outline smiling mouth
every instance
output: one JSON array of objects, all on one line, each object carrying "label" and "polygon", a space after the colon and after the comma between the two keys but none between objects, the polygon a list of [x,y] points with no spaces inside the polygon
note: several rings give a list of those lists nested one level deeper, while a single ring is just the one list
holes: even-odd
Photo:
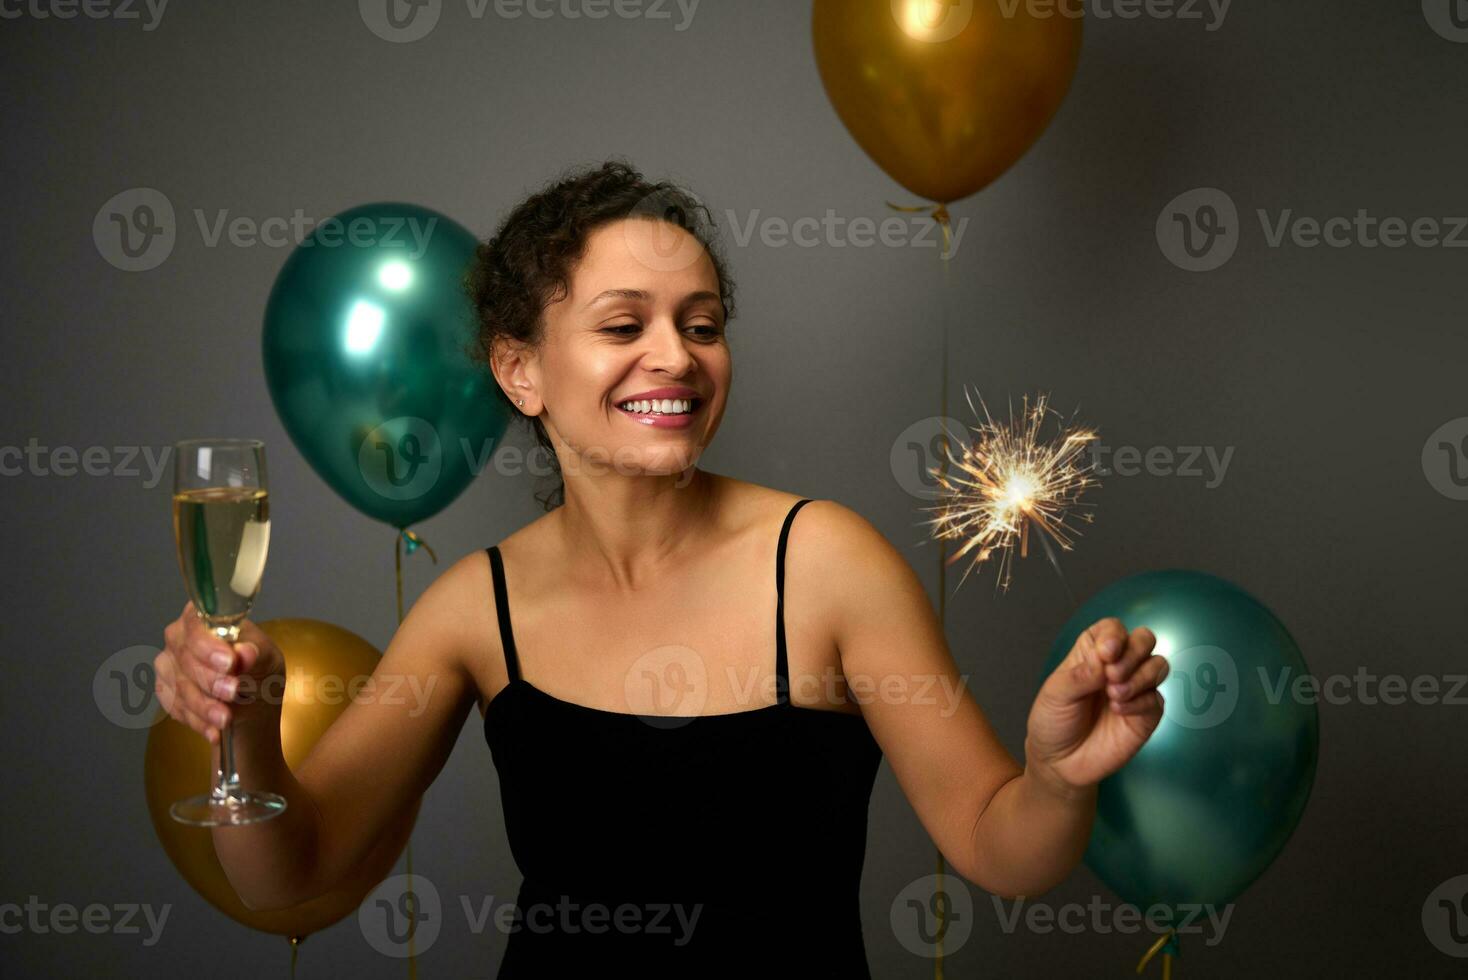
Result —
[{"label": "smiling mouth", "polygon": [[627,414],[638,416],[659,417],[673,417],[690,415],[698,411],[705,403],[704,398],[693,398],[691,399],[667,399],[635,400],[618,404],[615,407]]}]

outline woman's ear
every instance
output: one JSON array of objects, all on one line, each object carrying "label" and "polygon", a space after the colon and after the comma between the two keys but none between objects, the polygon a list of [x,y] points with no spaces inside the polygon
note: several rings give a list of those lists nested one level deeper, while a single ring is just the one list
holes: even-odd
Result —
[{"label": "woman's ear", "polygon": [[[523,410],[527,409],[533,400],[534,387],[529,377],[530,358],[528,347],[516,341],[499,339],[494,342],[492,357],[493,372],[497,381],[511,402]],[[526,414],[539,414],[527,410]]]}]

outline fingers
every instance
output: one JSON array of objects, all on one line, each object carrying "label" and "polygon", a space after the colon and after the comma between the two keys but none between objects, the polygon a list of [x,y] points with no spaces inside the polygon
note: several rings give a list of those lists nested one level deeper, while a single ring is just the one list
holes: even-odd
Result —
[{"label": "fingers", "polygon": [[1101,668],[1116,661],[1125,645],[1127,637],[1125,628],[1119,619],[1112,617],[1097,621],[1078,637],[1064,665],[1070,667],[1090,665],[1097,668],[1097,672],[1101,675]]},{"label": "fingers", "polygon": [[270,636],[256,624],[248,619],[243,619],[240,625],[239,643],[249,643],[258,648],[263,647],[270,642]]},{"label": "fingers", "polygon": [[1125,630],[1119,620],[1112,618],[1099,621],[1081,634],[1069,655],[1047,681],[1048,692],[1063,702],[1077,701],[1093,695],[1102,689],[1106,681],[1104,668],[1119,657],[1126,638]]},{"label": "fingers", "polygon": [[1129,714],[1144,711],[1160,703],[1160,693],[1155,700],[1146,698],[1166,678],[1169,668],[1166,658],[1153,654],[1157,639],[1150,629],[1142,626],[1128,633],[1123,623],[1115,616],[1097,621],[1079,636],[1070,656],[1051,677],[1052,692],[1063,700],[1079,700],[1104,688],[1115,710]]},{"label": "fingers", "polygon": [[1127,701],[1111,701],[1111,709],[1116,713],[1122,715],[1144,715],[1155,712],[1154,724],[1161,719],[1165,704],[1165,700],[1161,692],[1154,689],[1150,689]]},{"label": "fingers", "polygon": [[1156,689],[1169,674],[1170,666],[1164,656],[1150,655],[1125,681],[1107,684],[1107,695],[1115,702],[1127,702]]},{"label": "fingers", "polygon": [[197,624],[189,626],[179,658],[187,674],[203,692],[213,692],[217,681],[236,672],[239,657],[231,647],[204,624],[202,620],[198,620]]},{"label": "fingers", "polygon": [[1156,644],[1155,634],[1147,627],[1139,627],[1131,633],[1129,637],[1124,637],[1126,643],[1125,648],[1120,656],[1108,664],[1106,670],[1108,682],[1113,684],[1127,681],[1133,673],[1151,654]]},{"label": "fingers", "polygon": [[168,714],[180,722],[189,726],[212,742],[217,739],[219,726],[211,718],[212,707],[218,703],[207,697],[189,679],[179,676],[177,657],[165,650],[155,658],[155,687],[160,703]]},{"label": "fingers", "polygon": [[231,720],[232,710],[226,702],[233,699],[240,679],[230,675],[238,669],[241,659],[230,646],[211,630],[188,602],[177,620],[164,629],[165,649],[155,659],[156,687],[160,703],[171,716],[194,729],[211,742],[217,741],[220,729]]}]

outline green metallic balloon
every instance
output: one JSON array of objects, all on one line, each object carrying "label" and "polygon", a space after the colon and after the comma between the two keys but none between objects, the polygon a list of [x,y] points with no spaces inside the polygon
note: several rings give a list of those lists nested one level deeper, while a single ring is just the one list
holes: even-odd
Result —
[{"label": "green metallic balloon", "polygon": [[264,367],[271,398],[293,442],[323,479],[357,510],[400,529],[428,518],[455,500],[487,461],[510,420],[492,391],[493,378],[468,356],[474,333],[473,309],[462,283],[478,242],[469,231],[445,216],[416,205],[389,202],[358,206],[321,223],[291,253],[277,277],[266,307],[263,334]]},{"label": "green metallic balloon", "polygon": [[1243,590],[1222,579],[1196,571],[1166,570],[1135,575],[1110,585],[1084,603],[1058,636],[1043,675],[1048,677],[1070,651],[1079,635],[1095,621],[1115,615],[1130,630],[1146,625],[1157,635],[1156,652],[1167,657],[1171,672],[1159,688],[1165,701],[1163,721],[1137,755],[1098,786],[1097,814],[1084,862],[1117,894],[1144,912],[1155,904],[1169,907],[1173,925],[1191,918],[1187,906],[1212,906],[1219,911],[1244,891],[1280,853],[1302,815],[1314,781],[1319,745],[1317,708],[1311,699],[1294,697],[1296,681],[1308,668],[1289,632],[1270,611]]}]

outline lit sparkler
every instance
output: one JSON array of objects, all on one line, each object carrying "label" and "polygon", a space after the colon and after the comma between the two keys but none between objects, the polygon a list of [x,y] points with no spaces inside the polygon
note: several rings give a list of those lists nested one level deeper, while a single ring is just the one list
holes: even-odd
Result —
[{"label": "lit sparkler", "polygon": [[974,557],[964,575],[998,553],[998,589],[1008,591],[1016,546],[1021,557],[1027,557],[1032,523],[1058,574],[1059,570],[1049,540],[1069,551],[1078,532],[1069,522],[1072,518],[1090,523],[1091,513],[1071,514],[1088,506],[1080,500],[1085,491],[1099,482],[1091,474],[1091,463],[1084,458],[1086,445],[1097,437],[1095,431],[1060,422],[1056,436],[1043,438],[1046,421],[1060,414],[1048,407],[1048,395],[1037,394],[1033,406],[1026,395],[1019,416],[1011,408],[1008,422],[995,422],[982,400],[984,421],[972,429],[976,437],[957,460],[949,453],[949,463],[957,469],[946,474],[933,470],[943,505],[930,509],[939,515],[929,522],[934,539],[963,539],[965,543],[945,562],[951,564],[972,551]]}]

